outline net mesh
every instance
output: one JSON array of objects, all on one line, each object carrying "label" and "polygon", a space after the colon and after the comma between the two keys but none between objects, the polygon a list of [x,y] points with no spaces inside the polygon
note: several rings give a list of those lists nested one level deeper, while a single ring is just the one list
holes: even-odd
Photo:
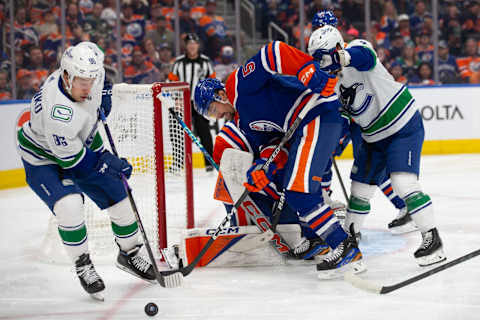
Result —
[{"label": "net mesh", "polygon": [[[169,245],[179,243],[181,231],[187,227],[187,199],[186,166],[184,165],[185,141],[183,130],[177,122],[165,109],[162,114],[163,143],[155,143],[154,112],[159,112],[163,108],[154,107],[152,92],[152,85],[134,85],[120,84],[114,86],[112,98],[112,111],[108,118],[108,123],[117,150],[120,157],[126,157],[133,167],[133,172],[131,177],[128,181],[141,218],[154,254],[159,258],[159,237],[166,231]],[[101,211],[89,198],[85,196],[85,219],[87,227],[90,255],[97,261],[110,260],[114,258],[118,251],[111,228],[108,210]],[[164,169],[163,174],[165,180],[166,228],[159,228],[159,216],[163,211],[157,202],[157,185],[162,176],[157,176],[156,169],[159,164],[156,155],[156,148],[163,148]],[[44,250],[50,251],[47,255],[50,261],[58,260],[53,253],[57,248],[56,242],[61,246],[55,222],[51,221],[47,237],[52,239],[44,244]],[[182,87],[162,87],[162,91],[169,91],[174,98],[177,115],[184,116],[184,91]],[[110,149],[109,143],[102,126],[100,130],[106,148]],[[139,232],[140,241],[143,241]]]}]

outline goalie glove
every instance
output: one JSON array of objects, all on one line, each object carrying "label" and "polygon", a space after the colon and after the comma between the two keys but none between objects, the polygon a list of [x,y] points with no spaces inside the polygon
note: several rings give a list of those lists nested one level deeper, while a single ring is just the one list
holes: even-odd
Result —
[{"label": "goalie glove", "polygon": [[274,159],[274,160],[266,170],[260,169],[274,151],[276,149],[276,145],[270,145],[263,148],[260,152],[260,158],[255,161],[251,167],[247,172],[247,183],[244,183],[244,185],[249,191],[254,192],[258,192],[264,189],[270,182],[273,178],[277,171],[282,169],[285,165],[288,159],[288,153],[287,149],[283,148],[279,152]]},{"label": "goalie glove", "polygon": [[270,182],[278,169],[276,163],[271,163],[265,171],[262,167],[267,161],[263,159],[257,159],[250,168],[247,172],[247,182],[243,185],[251,192],[258,192],[264,189]]}]

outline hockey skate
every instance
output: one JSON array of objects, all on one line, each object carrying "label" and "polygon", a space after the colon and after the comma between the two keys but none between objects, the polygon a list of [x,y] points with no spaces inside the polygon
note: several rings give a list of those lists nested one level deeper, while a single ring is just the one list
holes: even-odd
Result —
[{"label": "hockey skate", "polygon": [[122,270],[127,272],[141,279],[149,282],[154,283],[156,279],[155,273],[152,265],[148,259],[139,254],[142,245],[138,245],[131,249],[130,251],[126,252],[120,249],[116,262],[116,266]]},{"label": "hockey skate", "polygon": [[420,266],[427,266],[444,261],[446,257],[444,253],[441,239],[436,228],[434,228],[422,233],[422,237],[423,241],[419,248],[415,251],[414,256]]},{"label": "hockey skate", "polygon": [[418,230],[418,228],[415,223],[407,212],[407,208],[405,207],[401,209],[400,210],[397,216],[397,217],[388,224],[388,228],[392,234],[402,234],[407,233]]},{"label": "hockey skate", "polygon": [[106,288],[103,281],[97,273],[91,261],[88,253],[84,253],[75,261],[76,272],[79,278],[81,284],[85,291],[95,300],[104,301],[104,298],[101,292]]},{"label": "hockey skate", "polygon": [[301,242],[294,248],[293,248],[291,252],[291,256],[297,259],[309,260],[313,258],[319,257],[327,254],[330,250],[329,246],[319,237],[318,238],[310,239],[302,238]]},{"label": "hockey skate", "polygon": [[363,262],[362,255],[359,249],[354,235],[353,224],[351,224],[349,237],[339,244],[321,263],[317,264],[318,278],[321,279],[332,279],[342,277],[345,272],[349,271],[355,273],[359,273],[365,271],[366,267]]}]

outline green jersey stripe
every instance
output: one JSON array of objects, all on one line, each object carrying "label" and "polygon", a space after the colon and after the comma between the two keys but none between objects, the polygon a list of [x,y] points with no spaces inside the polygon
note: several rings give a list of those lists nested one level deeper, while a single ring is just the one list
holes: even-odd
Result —
[{"label": "green jersey stripe", "polygon": [[44,150],[38,147],[28,140],[24,135],[23,128],[21,128],[17,134],[18,141],[21,146],[33,152],[39,156],[45,158],[54,162],[61,166],[63,168],[68,169],[73,167],[80,162],[83,158],[86,152],[85,147],[83,147],[79,153],[70,161],[64,161],[53,156],[49,154]]},{"label": "green jersey stripe", "polygon": [[95,152],[99,150],[103,147],[103,141],[101,136],[99,132],[97,132],[90,147],[91,150]]},{"label": "green jersey stripe", "polygon": [[390,124],[394,120],[396,119],[409,104],[413,99],[413,98],[408,89],[405,89],[390,106],[386,112],[376,121],[369,127],[365,129],[362,129],[363,132],[370,135]]}]

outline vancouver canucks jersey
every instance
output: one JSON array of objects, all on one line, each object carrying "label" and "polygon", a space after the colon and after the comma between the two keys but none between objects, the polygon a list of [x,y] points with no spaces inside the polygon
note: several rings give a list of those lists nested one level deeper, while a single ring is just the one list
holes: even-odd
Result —
[{"label": "vancouver canucks jersey", "polygon": [[414,99],[405,85],[395,81],[392,76],[381,63],[374,52],[371,44],[365,40],[357,39],[348,44],[347,50],[351,55],[350,65],[342,69],[342,74],[337,85],[339,94],[345,110],[361,128],[363,138],[370,143],[385,139],[398,131],[410,120],[417,110]]},{"label": "vancouver canucks jersey", "polygon": [[97,110],[101,103],[103,83],[103,73],[96,79],[89,96],[85,101],[80,103],[72,100],[63,88],[59,70],[55,70],[47,79],[37,94],[31,100],[31,118],[19,130],[17,134],[17,143],[20,156],[30,164],[35,165],[57,164],[65,169],[73,168],[82,160],[86,153],[87,147],[96,152],[103,149],[103,143],[97,128]]},{"label": "vancouver canucks jersey", "polygon": [[302,116],[304,120],[297,130],[301,130],[303,124],[307,123],[322,113],[334,109],[338,109],[340,105],[336,93],[329,97],[323,97],[306,88],[295,76],[304,64],[312,60],[312,57],[282,42],[274,41],[264,47],[253,57],[246,62],[244,66],[237,69],[230,75],[226,82],[226,90],[228,98],[236,110],[236,125],[248,139],[253,151],[258,150],[261,145],[267,144],[273,139],[283,136],[298,116]]}]

